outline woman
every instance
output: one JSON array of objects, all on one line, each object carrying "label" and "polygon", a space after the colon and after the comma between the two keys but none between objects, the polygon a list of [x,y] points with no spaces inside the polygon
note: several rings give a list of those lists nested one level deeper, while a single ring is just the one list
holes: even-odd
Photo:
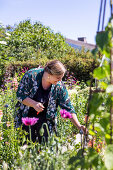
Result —
[{"label": "woman", "polygon": [[[76,116],[75,110],[74,109],[69,98],[68,93],[65,86],[62,81],[62,79],[66,71],[65,67],[64,66],[61,62],[57,60],[53,60],[53,61],[48,62],[44,69],[42,68],[37,68],[29,70],[23,77],[19,84],[17,92],[17,96],[18,102],[16,106],[17,110],[17,114],[15,119],[16,121],[16,125],[17,127],[22,124],[21,119],[23,117],[35,117],[39,118],[39,121],[33,126],[32,127],[32,140],[35,141],[38,136],[38,140],[41,144],[41,137],[39,133],[39,131],[43,123],[47,123],[49,130],[50,134],[56,127],[56,123],[55,122],[57,115],[57,107],[60,106],[60,108],[64,109],[71,113],[72,114],[72,118],[70,119],[75,126],[79,129],[85,130],[84,126],[80,125],[80,124]],[[45,127],[44,134],[44,135],[47,141],[47,139],[48,135]],[[24,128],[27,132],[28,131],[28,127],[24,125],[23,126],[23,130]]]}]

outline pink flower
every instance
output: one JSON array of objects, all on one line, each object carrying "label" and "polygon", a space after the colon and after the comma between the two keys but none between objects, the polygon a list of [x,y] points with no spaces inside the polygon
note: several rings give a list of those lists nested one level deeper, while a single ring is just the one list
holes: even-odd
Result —
[{"label": "pink flower", "polygon": [[71,113],[66,111],[65,109],[61,109],[60,112],[62,118],[70,118],[68,119],[72,118],[72,117]]},{"label": "pink flower", "polygon": [[7,121],[6,126],[9,127],[10,127],[10,123],[11,122]]},{"label": "pink flower", "polygon": [[3,137],[0,137],[0,140],[3,140]]},{"label": "pink flower", "polygon": [[11,144],[9,142],[5,142],[6,146],[7,145]]},{"label": "pink flower", "polygon": [[18,87],[18,83],[17,78],[14,78],[12,82],[12,86],[13,86],[16,91]]},{"label": "pink flower", "polygon": [[23,118],[22,116],[22,123],[23,123],[27,126],[31,125],[31,126],[36,124],[39,119],[40,118],[34,118],[36,117],[31,118],[27,117]]},{"label": "pink flower", "polygon": [[3,116],[3,112],[4,111],[0,110],[0,118]]}]

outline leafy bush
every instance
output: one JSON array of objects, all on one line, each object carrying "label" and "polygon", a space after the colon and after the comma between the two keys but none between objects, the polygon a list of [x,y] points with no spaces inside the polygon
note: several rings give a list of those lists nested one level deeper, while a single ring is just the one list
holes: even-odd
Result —
[{"label": "leafy bush", "polygon": [[94,58],[91,52],[89,51],[85,52],[84,49],[81,51],[75,51],[75,54],[67,55],[63,58],[61,58],[61,60],[68,69],[68,70],[70,73],[74,73],[74,75],[73,76],[77,78],[79,81],[83,81],[82,80],[86,82],[86,81],[90,79],[92,75],[90,74],[92,73],[94,68],[95,68],[99,65],[98,58],[98,56],[96,60],[95,59],[95,64],[94,62]]},{"label": "leafy bush", "polygon": [[[17,63],[21,63],[17,66],[22,68],[26,65],[24,63],[28,64],[30,68],[37,67],[37,65],[42,65],[43,67],[48,60],[57,59],[61,61],[67,67],[70,74],[73,72],[75,77],[80,81],[82,80],[86,81],[90,79],[91,75],[90,74],[94,68],[98,66],[97,60],[93,67],[93,62],[94,60],[92,55],[90,51],[86,52],[83,48],[81,51],[76,50],[68,45],[65,41],[65,39],[60,33],[56,33],[56,34],[48,27],[46,27],[39,22],[35,22],[33,25],[30,20],[26,20],[21,22],[13,27],[8,26],[6,29],[2,27],[1,26],[2,37],[0,37],[0,40],[2,40],[4,35],[4,38],[6,42],[6,44],[0,44],[1,51],[0,52],[0,56],[1,56],[0,60],[1,76],[1,80],[3,79],[4,73],[9,71],[9,76],[10,74],[10,69],[12,66],[15,73],[16,69]],[[7,32],[11,34],[7,38]]]},{"label": "leafy bush", "polygon": [[[13,60],[19,61],[34,60],[41,58],[45,56],[49,59],[57,58],[62,57],[69,51],[71,50],[70,46],[67,44],[66,44],[65,40],[61,34],[57,33],[56,34],[48,27],[46,27],[39,22],[35,22],[33,25],[30,20],[26,20],[22,22],[21,22],[13,28],[12,33],[11,31],[11,36],[8,42],[8,52],[7,54],[10,58],[11,56]],[[38,54],[39,52],[40,54],[40,55]]]},{"label": "leafy bush", "polygon": [[[68,74],[71,75],[73,74],[73,77],[76,77],[76,81],[77,83],[80,82],[85,81],[85,82],[90,79],[92,75],[91,73],[93,70],[93,69],[97,67],[99,63],[97,61],[94,65],[93,62],[93,57],[91,58],[84,57],[84,60],[82,57],[76,58],[76,55],[68,55],[63,58],[59,58],[60,61],[64,64],[67,69],[68,67],[66,75],[64,76],[64,80],[66,80],[67,82],[67,78],[69,80],[69,78]],[[40,66],[44,67],[47,62],[50,61],[46,56],[43,57],[36,60],[18,61],[11,62],[9,63],[5,63],[4,67],[5,73],[3,74],[1,74],[1,78],[3,81],[3,77],[14,76],[16,72],[18,72],[22,70],[22,68],[26,67],[27,68],[28,66],[28,69],[35,68],[39,66]],[[84,55],[88,56],[86,55],[84,51]],[[89,51],[88,54],[89,52],[91,56],[91,54]],[[68,82],[69,85],[69,81],[68,81]],[[56,59],[55,57],[54,59]],[[74,79],[73,80],[74,82]]]},{"label": "leafy bush", "polygon": [[[7,46],[7,42],[10,36],[10,34],[6,32],[6,30],[2,24],[0,22],[0,75],[3,76],[3,75],[5,72],[5,71],[4,67],[6,63],[9,59],[7,57],[6,50]],[[0,77],[0,83],[1,85],[2,80]]]}]

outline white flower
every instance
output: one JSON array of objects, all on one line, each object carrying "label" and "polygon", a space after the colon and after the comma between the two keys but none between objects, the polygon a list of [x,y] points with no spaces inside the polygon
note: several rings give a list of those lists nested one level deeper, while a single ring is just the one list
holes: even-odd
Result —
[{"label": "white flower", "polygon": [[21,149],[22,150],[26,150],[28,147],[28,145],[26,144],[22,146]]},{"label": "white flower", "polygon": [[4,37],[7,39],[9,39],[9,37]]},{"label": "white flower", "polygon": [[6,33],[7,36],[12,36],[8,33]]},{"label": "white flower", "polygon": [[61,151],[62,153],[62,154],[67,151],[67,147],[65,145],[63,146],[62,147]]},{"label": "white flower", "polygon": [[[78,133],[76,136],[76,138],[74,142],[76,143],[74,144],[79,144],[81,141],[81,135]],[[82,136],[82,138],[83,138],[83,137]]]},{"label": "white flower", "polygon": [[0,44],[2,44],[6,45],[8,43],[5,41],[0,41]]},{"label": "white flower", "polygon": [[22,159],[23,155],[21,151],[19,151],[19,154]]},{"label": "white flower", "polygon": [[3,169],[6,170],[8,169],[8,165],[4,160],[3,162]]}]

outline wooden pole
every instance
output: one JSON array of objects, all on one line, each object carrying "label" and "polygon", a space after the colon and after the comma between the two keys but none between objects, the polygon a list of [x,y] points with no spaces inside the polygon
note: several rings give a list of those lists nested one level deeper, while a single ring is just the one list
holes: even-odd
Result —
[{"label": "wooden pole", "polygon": [[[113,134],[113,131],[112,133],[113,129],[113,102],[111,101],[110,115],[110,134],[111,138],[110,139],[110,144],[112,144],[113,142],[113,136],[112,138]],[[111,66],[110,64],[111,70],[111,75],[110,79],[111,81],[111,85],[113,85],[113,39],[112,37],[112,42],[111,55]],[[113,91],[111,94],[111,97],[113,97]]]},{"label": "wooden pole", "polygon": [[110,0],[111,13],[111,16],[113,16],[113,0]]}]

